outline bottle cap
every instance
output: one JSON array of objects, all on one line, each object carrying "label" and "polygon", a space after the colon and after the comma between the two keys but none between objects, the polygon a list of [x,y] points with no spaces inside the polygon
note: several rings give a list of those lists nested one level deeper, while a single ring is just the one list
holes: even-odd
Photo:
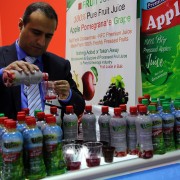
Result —
[{"label": "bottle cap", "polygon": [[92,105],[86,105],[85,107],[85,111],[90,112],[92,111]]},{"label": "bottle cap", "polygon": [[4,113],[0,113],[0,117],[4,117],[5,116]]},{"label": "bottle cap", "polygon": [[17,120],[20,121],[25,121],[25,119],[26,115],[24,114],[17,114]]},{"label": "bottle cap", "polygon": [[175,98],[175,101],[180,101],[180,98]]},{"label": "bottle cap", "polygon": [[180,101],[174,101],[174,103],[173,103],[175,108],[180,108]]},{"label": "bottle cap", "polygon": [[57,107],[56,106],[52,106],[50,107],[50,111],[52,114],[56,114],[57,112]]},{"label": "bottle cap", "polygon": [[148,108],[149,111],[156,111],[156,106],[154,105],[149,105]]},{"label": "bottle cap", "polygon": [[144,104],[137,104],[137,109],[139,113],[139,110],[140,106],[144,106]]},{"label": "bottle cap", "polygon": [[12,120],[10,120],[10,119],[6,121],[5,126],[7,129],[15,129],[16,127],[16,121]]},{"label": "bottle cap", "polygon": [[45,117],[45,113],[43,112],[37,112],[36,116],[37,116],[38,119],[44,119]]},{"label": "bottle cap", "polygon": [[163,96],[159,96],[159,99],[165,99],[165,96],[161,95]]},{"label": "bottle cap", "polygon": [[158,103],[157,99],[152,99],[151,102],[154,103]]},{"label": "bottle cap", "polygon": [[144,96],[139,96],[138,98],[138,102],[141,103],[142,103],[142,99],[144,99]]},{"label": "bottle cap", "polygon": [[147,111],[147,107],[145,106],[140,106],[139,108],[139,112],[142,113],[146,113]]},{"label": "bottle cap", "polygon": [[127,109],[126,104],[122,104],[118,106],[121,108],[121,111],[126,111]]},{"label": "bottle cap", "polygon": [[149,100],[150,98],[150,94],[144,94],[144,96],[143,94],[144,98]]},{"label": "bottle cap", "polygon": [[17,114],[22,114],[26,115],[25,111],[20,111],[16,114],[19,115]]},{"label": "bottle cap", "polygon": [[114,114],[117,115],[121,115],[121,108],[120,107],[116,107],[115,109],[114,107]]},{"label": "bottle cap", "polygon": [[153,97],[151,98],[151,102],[154,100],[158,101],[157,100],[157,98]]},{"label": "bottle cap", "polygon": [[54,115],[50,114],[45,114],[45,118],[44,116],[45,122],[48,117],[52,117]]},{"label": "bottle cap", "polygon": [[27,126],[37,125],[36,124],[36,119],[33,117],[26,119],[26,122]]},{"label": "bottle cap", "polygon": [[47,124],[56,123],[56,119],[55,116],[50,116],[46,118],[46,122]]},{"label": "bottle cap", "polygon": [[24,111],[26,115],[29,115],[29,108],[23,108],[22,111]]},{"label": "bottle cap", "polygon": [[147,99],[142,99],[142,104],[147,105],[149,104],[149,100]]},{"label": "bottle cap", "polygon": [[34,117],[36,117],[38,112],[42,112],[42,110],[36,109],[34,112]]},{"label": "bottle cap", "polygon": [[170,110],[170,104],[163,104],[162,108],[163,106],[163,110]]},{"label": "bottle cap", "polygon": [[7,117],[3,116],[5,117],[0,117],[0,125],[4,125],[4,121],[9,118]]},{"label": "bottle cap", "polygon": [[101,108],[102,113],[108,113],[109,111],[109,107],[107,106],[102,106],[102,110]]},{"label": "bottle cap", "polygon": [[73,106],[66,106],[66,113],[73,113]]},{"label": "bottle cap", "polygon": [[171,97],[166,97],[165,100],[169,102],[171,102]]},{"label": "bottle cap", "polygon": [[135,106],[130,106],[129,111],[131,113],[137,113],[137,107]]}]

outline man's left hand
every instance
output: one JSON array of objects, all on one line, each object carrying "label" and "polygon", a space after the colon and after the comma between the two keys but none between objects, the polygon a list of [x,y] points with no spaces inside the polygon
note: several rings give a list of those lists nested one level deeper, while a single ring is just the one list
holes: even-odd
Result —
[{"label": "man's left hand", "polygon": [[69,85],[68,81],[64,80],[57,80],[59,81],[55,81],[54,84],[54,89],[58,96],[60,100],[64,100],[68,98],[69,96],[70,89],[70,85]]}]

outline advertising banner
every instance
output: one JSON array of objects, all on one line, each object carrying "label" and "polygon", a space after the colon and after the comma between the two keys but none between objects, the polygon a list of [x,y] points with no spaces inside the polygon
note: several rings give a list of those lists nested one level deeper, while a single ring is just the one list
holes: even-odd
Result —
[{"label": "advertising banner", "polygon": [[116,107],[120,104],[126,103],[129,105],[135,105],[136,95],[136,14],[137,0],[67,0],[67,13],[66,44],[66,58],[71,61],[73,77],[76,82],[79,89],[82,93],[87,103],[105,105]]},{"label": "advertising banner", "polygon": [[180,77],[180,19],[180,0],[145,0],[141,2],[141,7],[142,11],[141,16],[141,59],[142,81],[143,94],[149,93],[153,97],[157,98],[161,96],[170,97],[173,99],[179,97],[180,97],[180,85],[179,81]]}]

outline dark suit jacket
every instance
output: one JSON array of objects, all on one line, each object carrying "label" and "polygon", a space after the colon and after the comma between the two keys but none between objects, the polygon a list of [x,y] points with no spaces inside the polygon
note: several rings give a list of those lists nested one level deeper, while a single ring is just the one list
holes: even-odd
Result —
[{"label": "dark suit jacket", "polygon": [[[60,102],[63,111],[65,110],[65,106],[68,105],[73,105],[74,107],[74,112],[78,115],[80,115],[84,110],[85,102],[80,92],[77,88],[76,84],[72,78],[70,62],[54,54],[47,52],[42,55],[43,63],[43,71],[48,73],[49,75],[49,80],[66,80],[69,82],[72,92],[72,97],[70,101],[71,102],[65,103]],[[3,83],[0,79],[0,113],[3,113],[10,118],[16,119],[17,112],[21,110],[21,90],[20,86],[9,87],[5,87]],[[0,47],[0,69],[7,66],[14,61],[17,60],[17,54],[16,50],[15,43],[10,46],[8,46]]]}]

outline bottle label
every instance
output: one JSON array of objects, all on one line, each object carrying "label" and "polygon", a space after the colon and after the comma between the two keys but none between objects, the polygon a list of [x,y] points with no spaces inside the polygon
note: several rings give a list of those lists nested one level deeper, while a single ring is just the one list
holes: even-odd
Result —
[{"label": "bottle label", "polygon": [[13,70],[5,70],[3,73],[3,79],[4,83],[7,87],[14,86],[22,84],[30,85],[31,84],[37,84],[42,81],[42,77],[43,75],[41,71],[35,71],[35,73],[33,74],[29,73],[31,74],[28,75],[23,72],[24,71],[20,72]]},{"label": "bottle label", "polygon": [[146,150],[145,151],[153,150],[152,139],[152,123],[141,123],[140,126],[139,138],[141,139],[139,139],[140,143],[140,150],[142,151]]},{"label": "bottle label", "polygon": [[119,152],[126,152],[127,150],[126,133],[126,124],[124,119],[119,119],[118,117],[116,121],[116,118],[112,118],[110,122],[110,130],[111,142],[111,146],[113,146],[117,149],[114,150],[118,153]]}]

